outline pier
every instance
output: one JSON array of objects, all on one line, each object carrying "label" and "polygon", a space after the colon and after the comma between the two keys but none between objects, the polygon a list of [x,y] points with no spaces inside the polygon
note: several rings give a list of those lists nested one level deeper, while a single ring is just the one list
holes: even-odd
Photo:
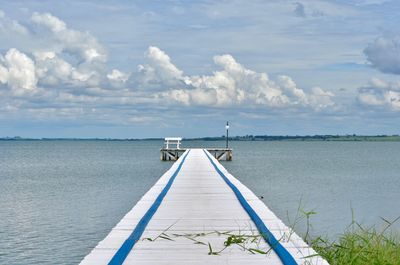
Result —
[{"label": "pier", "polygon": [[[181,155],[186,152],[186,148],[181,148],[181,144],[182,138],[178,137],[166,137],[165,140],[163,148],[160,149],[160,159],[163,161],[174,161],[178,160]],[[232,149],[228,148],[228,143],[226,148],[207,148],[207,151],[211,153],[217,160],[222,160],[231,161],[233,157],[233,153]]]},{"label": "pier", "polygon": [[256,264],[289,265],[300,264],[327,265],[327,263],[290,228],[283,223],[263,202],[238,180],[228,172],[210,152],[204,149],[186,149],[172,166],[109,233],[81,262],[82,265],[153,264],[199,264]]}]

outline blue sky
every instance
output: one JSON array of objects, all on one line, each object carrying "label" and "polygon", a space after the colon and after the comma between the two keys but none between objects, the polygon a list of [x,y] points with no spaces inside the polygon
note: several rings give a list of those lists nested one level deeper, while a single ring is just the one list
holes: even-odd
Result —
[{"label": "blue sky", "polygon": [[159,137],[173,135],[189,137],[223,135],[226,119],[231,122],[232,135],[259,134],[279,135],[332,134],[398,134],[400,118],[400,36],[398,26],[400,22],[400,2],[379,0],[338,1],[147,1],[16,1],[0,1],[0,136],[49,137],[107,137],[114,138]]}]

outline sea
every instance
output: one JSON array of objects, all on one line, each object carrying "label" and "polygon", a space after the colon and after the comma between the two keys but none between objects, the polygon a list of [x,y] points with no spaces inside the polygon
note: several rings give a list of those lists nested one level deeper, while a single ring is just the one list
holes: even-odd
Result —
[{"label": "sea", "polygon": [[[0,264],[78,264],[110,231],[141,197],[173,163],[160,161],[159,149],[164,142],[155,140],[130,141],[82,140],[19,140],[15,141],[0,141]],[[347,142],[301,141],[234,141],[229,143],[233,150],[233,162],[222,162],[224,167],[263,200],[267,206],[287,224],[293,226],[297,234],[304,235],[307,229],[306,220],[308,215],[312,237],[320,236],[335,240],[356,222],[362,226],[380,229],[400,216],[400,142]],[[225,147],[225,141],[184,141],[184,147]],[[397,232],[400,226],[397,222],[390,228]]]}]

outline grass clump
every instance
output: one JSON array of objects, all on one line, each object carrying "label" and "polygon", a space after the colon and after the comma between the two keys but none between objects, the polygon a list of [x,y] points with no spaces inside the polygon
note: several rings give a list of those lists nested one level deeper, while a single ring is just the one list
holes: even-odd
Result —
[{"label": "grass clump", "polygon": [[[183,238],[189,240],[194,244],[208,246],[208,255],[219,255],[223,253],[226,249],[233,247],[239,247],[241,250],[250,254],[260,254],[265,255],[269,254],[272,249],[270,246],[268,249],[261,249],[260,244],[263,238],[257,231],[250,229],[250,234],[243,233],[239,230],[236,234],[232,231],[213,231],[194,233],[185,233],[181,234],[175,233],[168,233],[171,227],[172,227],[180,220],[178,220],[172,224],[160,233],[160,234],[153,238],[147,237],[142,239],[142,241],[147,241],[154,242],[160,239],[162,239],[170,241],[174,241],[179,238]],[[208,236],[215,236],[224,238],[223,246],[220,246],[216,251],[211,243],[206,241]]]},{"label": "grass clump", "polygon": [[390,226],[400,218],[398,218],[392,222],[383,219],[386,224],[382,230],[378,230],[374,227],[367,228],[353,221],[345,233],[344,233],[335,241],[330,241],[321,237],[314,238],[308,242],[320,256],[327,260],[332,265],[364,265],[368,264],[375,265],[400,265],[400,235],[393,232],[387,232]]}]

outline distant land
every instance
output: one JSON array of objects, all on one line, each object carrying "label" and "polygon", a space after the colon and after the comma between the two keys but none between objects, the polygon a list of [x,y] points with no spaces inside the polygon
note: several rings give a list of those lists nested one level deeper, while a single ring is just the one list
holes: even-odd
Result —
[{"label": "distant land", "polygon": [[[353,134],[351,135],[320,135],[292,136],[288,135],[284,136],[257,135],[238,136],[230,137],[229,138],[230,141],[289,141],[400,141],[400,135],[359,135]],[[192,139],[193,140],[225,140],[225,135],[220,137],[207,137]]]},{"label": "distant land", "polygon": [[[396,141],[394,142],[400,141],[400,135],[359,135],[353,134],[351,135],[309,135],[301,136],[297,135],[293,136],[288,135],[284,136],[258,135],[233,136],[228,138],[231,141]],[[109,138],[25,138],[17,136],[13,137],[4,137],[0,138],[0,141],[30,141],[49,140],[47,141],[56,140],[70,140],[68,141],[90,140],[97,141],[95,140],[110,141],[134,141],[151,140],[162,141],[164,138],[145,138],[141,139],[137,138],[117,139]],[[188,138],[184,138],[185,141],[203,140],[206,141],[221,141],[226,139],[225,136],[221,136],[217,137],[210,137]]]}]

